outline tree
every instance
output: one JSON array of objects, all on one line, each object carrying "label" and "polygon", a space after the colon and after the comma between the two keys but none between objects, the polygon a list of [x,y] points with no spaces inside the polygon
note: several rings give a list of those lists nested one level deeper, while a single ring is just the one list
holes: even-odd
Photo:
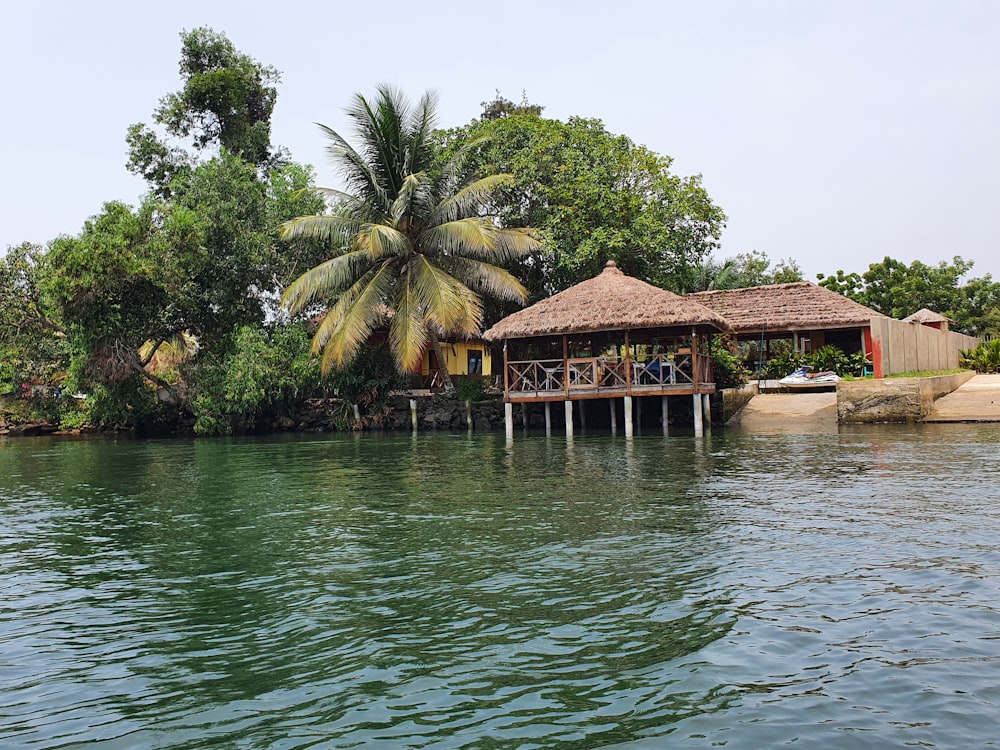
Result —
[{"label": "tree", "polygon": [[955,330],[975,335],[1000,333],[1000,285],[989,276],[962,281],[973,267],[973,263],[955,255],[950,262],[943,261],[933,266],[914,260],[910,265],[886,256],[881,262],[870,264],[867,271],[860,275],[838,270],[835,276],[818,275],[820,285],[838,292],[890,317],[903,318],[923,308],[931,309],[951,319]]},{"label": "tree", "polygon": [[628,137],[610,134],[599,120],[573,117],[567,122],[539,117],[535,112],[516,109],[494,118],[492,103],[487,103],[482,119],[444,134],[442,140],[451,153],[483,139],[473,152],[473,163],[487,174],[514,174],[514,180],[496,193],[492,207],[503,226],[533,226],[540,231],[545,243],[542,255],[508,267],[523,280],[536,300],[598,274],[608,260],[614,260],[622,271],[655,284],[681,291],[690,290],[697,267],[712,253],[725,220],[724,212],[712,203],[698,176],[683,178],[669,172],[672,161],[632,142]]},{"label": "tree", "polygon": [[[433,137],[436,98],[428,92],[414,108],[397,90],[383,84],[371,102],[359,93],[347,110],[360,142],[358,151],[332,129],[323,126],[335,165],[346,182],[346,191],[323,190],[334,204],[332,213],[300,217],[282,225],[283,238],[310,237],[335,242],[334,256],[300,276],[286,291],[282,299],[292,314],[300,313],[319,303],[331,303],[312,341],[313,353],[322,352],[321,369],[341,368],[350,362],[389,310],[389,347],[401,372],[413,369],[428,341],[441,363],[440,334],[478,334],[482,319],[481,293],[523,303],[527,291],[513,275],[494,264],[524,257],[539,246],[530,229],[498,228],[492,219],[480,212],[497,189],[511,181],[505,173],[477,179],[468,170],[467,157],[475,142],[456,150],[440,168],[436,167]],[[454,390],[445,371],[446,390]]]},{"label": "tree", "polygon": [[24,243],[16,247],[8,247],[5,255],[0,256],[0,392],[5,392],[16,385],[36,377],[50,382],[54,375],[67,367],[69,358],[68,342],[56,308],[43,290],[48,269],[43,248],[29,243]]},{"label": "tree", "polygon": [[[276,84],[281,80],[279,72],[238,51],[227,37],[207,27],[181,33],[182,44],[180,71],[184,84],[181,90],[164,96],[154,114],[154,119],[174,138],[191,138],[197,151],[221,147],[248,163],[263,169],[281,165],[283,158],[270,144],[271,117],[277,96]],[[194,159],[182,149],[171,146],[146,125],[136,124],[129,128],[129,170],[146,178],[158,193],[168,195],[174,178],[191,170]]]},{"label": "tree", "polygon": [[772,269],[769,257],[762,251],[753,250],[748,253],[741,253],[720,263],[711,258],[706,259],[698,270],[691,275],[691,287],[686,291],[700,291],[720,289],[735,289],[774,284],[803,281],[801,270],[793,259],[780,260]]}]

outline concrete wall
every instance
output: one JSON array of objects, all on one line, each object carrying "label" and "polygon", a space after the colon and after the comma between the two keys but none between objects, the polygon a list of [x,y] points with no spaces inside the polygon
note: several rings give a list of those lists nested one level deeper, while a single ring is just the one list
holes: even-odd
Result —
[{"label": "concrete wall", "polygon": [[930,412],[936,399],[953,391],[975,375],[971,371],[952,375],[924,378],[906,378],[871,380],[843,381],[837,384],[838,421],[843,423],[915,422],[925,418]]},{"label": "concrete wall", "polygon": [[916,323],[912,323],[886,318],[872,318],[871,325],[873,344],[872,357],[881,360],[874,362],[876,377],[918,371],[955,369],[959,367],[960,350],[974,348],[978,342],[976,338],[948,331],[943,331]]},{"label": "concrete wall", "polygon": [[757,383],[753,383],[741,388],[729,388],[720,390],[722,406],[721,422],[726,423],[737,413],[755,396],[760,392]]}]

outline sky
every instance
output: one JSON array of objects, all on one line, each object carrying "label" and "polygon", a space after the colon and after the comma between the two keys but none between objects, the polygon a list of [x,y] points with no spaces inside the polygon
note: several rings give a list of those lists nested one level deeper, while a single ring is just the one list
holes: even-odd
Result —
[{"label": "sky", "polygon": [[701,175],[707,191],[728,216],[717,259],[753,250],[797,262],[809,280],[819,273],[862,272],[885,257],[934,264],[960,256],[975,263],[971,276],[1000,275],[1000,3],[993,0],[671,0],[450,2],[259,2],[255,0],[174,0],[168,4],[101,0],[0,0],[0,165],[0,250],[27,241],[43,244],[61,234],[75,234],[109,199],[138,204],[146,185],[126,171],[126,128],[136,122],[150,123],[160,97],[179,88],[180,33],[203,25],[225,33],[239,50],[282,72],[271,140],[316,169],[318,185],[336,186],[317,122],[350,136],[343,110],[354,93],[372,94],[379,82],[393,83],[414,99],[430,88],[438,92],[441,127],[467,124],[496,93],[545,106],[545,117],[599,117],[607,129],[673,158],[673,173]]}]

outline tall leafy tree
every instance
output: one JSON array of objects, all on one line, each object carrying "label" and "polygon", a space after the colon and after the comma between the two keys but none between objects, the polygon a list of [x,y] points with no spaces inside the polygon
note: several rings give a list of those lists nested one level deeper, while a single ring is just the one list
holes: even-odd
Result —
[{"label": "tall leafy tree", "polygon": [[[181,33],[182,44],[180,72],[184,85],[180,91],[167,94],[154,112],[154,119],[173,139],[189,139],[197,151],[221,147],[248,163],[263,169],[278,166],[282,159],[281,151],[273,149],[270,139],[272,114],[276,101],[280,73],[272,67],[264,65],[238,50],[226,36],[206,27]],[[136,123],[128,130],[129,170],[146,178],[157,193],[168,195],[174,178],[190,170],[194,160],[191,154],[158,135],[146,125]]]},{"label": "tall leafy tree", "polygon": [[[319,304],[331,304],[311,343],[325,371],[346,366],[389,312],[389,345],[400,371],[413,369],[428,341],[443,364],[439,338],[442,333],[471,335],[479,332],[483,317],[481,294],[523,303],[528,292],[512,274],[497,264],[523,258],[540,246],[531,230],[498,226],[483,210],[497,190],[512,181],[507,173],[478,178],[469,171],[468,156],[475,142],[455,150],[442,166],[435,165],[434,132],[436,97],[428,92],[414,107],[396,89],[382,84],[371,101],[358,93],[347,110],[358,140],[357,149],[333,129],[322,127],[330,142],[329,153],[347,189],[322,191],[334,204],[331,213],[299,217],[282,225],[282,235],[289,239],[311,237],[334,242],[334,256],[301,275],[286,291],[282,300],[294,315]],[[452,384],[445,371],[446,389]]]},{"label": "tall leafy tree", "polygon": [[485,103],[482,118],[446,134],[444,141],[457,150],[486,137],[474,151],[473,162],[487,173],[513,173],[515,179],[496,193],[493,206],[504,225],[536,227],[542,234],[546,248],[540,257],[510,268],[527,285],[533,298],[543,297],[598,274],[607,260],[613,260],[626,273],[681,292],[694,288],[699,267],[717,247],[725,216],[701,184],[700,176],[680,177],[669,171],[673,161],[631,141],[628,137],[610,134],[599,120],[574,117],[566,122],[540,117],[538,105],[513,106],[501,99]]},{"label": "tall leafy tree", "polygon": [[952,319],[954,329],[973,335],[1000,334],[1000,283],[995,282],[989,274],[981,278],[965,279],[974,263],[955,255],[951,260],[932,265],[917,261],[906,264],[890,257],[871,264],[863,274],[847,273],[840,269],[832,276],[818,275],[820,285],[832,289],[891,317],[903,318],[923,308],[929,308]]}]

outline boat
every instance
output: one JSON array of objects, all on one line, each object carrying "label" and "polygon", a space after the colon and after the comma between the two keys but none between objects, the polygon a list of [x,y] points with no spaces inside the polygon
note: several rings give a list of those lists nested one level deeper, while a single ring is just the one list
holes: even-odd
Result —
[{"label": "boat", "polygon": [[810,372],[811,366],[802,366],[787,376],[778,381],[779,385],[788,388],[814,388],[835,386],[841,379],[834,371],[825,371],[814,373]]}]

